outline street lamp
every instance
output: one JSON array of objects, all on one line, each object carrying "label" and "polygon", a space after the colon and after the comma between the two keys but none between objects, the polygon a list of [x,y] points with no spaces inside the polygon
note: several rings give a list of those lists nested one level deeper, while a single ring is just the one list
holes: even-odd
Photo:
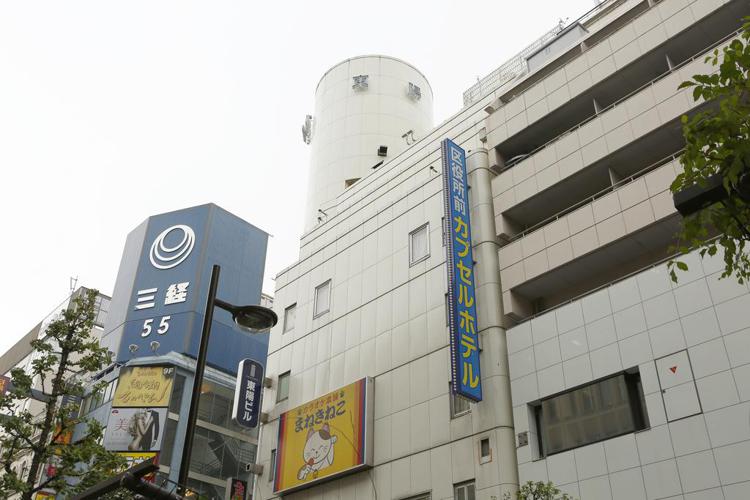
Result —
[{"label": "street lamp", "polygon": [[182,489],[186,489],[192,449],[197,417],[199,400],[206,361],[207,349],[211,330],[214,307],[217,306],[231,313],[236,324],[243,329],[251,333],[256,333],[273,327],[278,321],[277,315],[270,309],[258,305],[236,306],[228,303],[216,297],[220,271],[220,265],[213,265],[206,305],[194,378],[186,431],[179,473],[178,483]]}]

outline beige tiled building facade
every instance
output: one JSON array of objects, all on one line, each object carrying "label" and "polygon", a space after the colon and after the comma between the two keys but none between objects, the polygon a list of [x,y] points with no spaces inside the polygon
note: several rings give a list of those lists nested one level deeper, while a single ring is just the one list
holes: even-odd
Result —
[{"label": "beige tiled building facade", "polygon": [[[263,398],[268,420],[261,430],[259,461],[265,466],[256,486],[259,499],[274,498],[273,477],[279,414],[365,376],[374,377],[374,467],[293,493],[292,499],[501,499],[521,481],[550,480],[580,500],[707,499],[741,500],[750,497],[750,289],[731,280],[719,280],[722,259],[686,258],[690,270],[671,283],[664,264],[680,221],[668,188],[677,173],[683,143],[679,118],[710,104],[693,102],[690,90],[677,90],[680,81],[716,69],[703,61],[706,54],[731,42],[750,8],[746,0],[606,0],[580,20],[555,32],[465,93],[465,107],[438,127],[409,135],[409,106],[375,98],[398,117],[380,137],[359,143],[388,145],[385,157],[372,150],[372,165],[348,183],[326,174],[326,189],[340,181],[340,193],[304,216],[319,220],[301,239],[299,260],[277,276],[274,307],[281,321],[271,332],[267,372],[273,383]],[[450,138],[467,150],[476,266],[483,400],[475,404],[451,395],[440,145],[443,138]],[[357,99],[400,89],[417,106],[408,67],[387,86],[378,76],[389,60],[367,55],[357,69],[342,70],[338,97],[342,116],[358,117]],[[367,133],[353,119],[336,131],[343,138]],[[317,133],[336,121],[312,118]],[[358,154],[357,161],[368,166],[366,154]],[[372,75],[365,89],[361,76]]]}]

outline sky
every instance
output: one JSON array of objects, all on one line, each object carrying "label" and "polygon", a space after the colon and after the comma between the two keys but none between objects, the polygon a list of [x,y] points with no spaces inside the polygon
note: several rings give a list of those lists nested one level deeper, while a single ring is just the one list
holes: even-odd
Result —
[{"label": "sky", "polygon": [[312,113],[316,83],[328,68],[350,57],[369,53],[395,56],[416,66],[432,84],[436,126],[461,109],[463,91],[564,19],[572,21],[595,6],[596,0],[538,0],[531,2],[441,0],[357,2],[350,0],[287,1],[89,0],[20,2],[0,0],[0,261],[2,265],[0,354],[9,348],[67,297],[73,277],[80,284],[111,295],[127,234],[149,216],[211,201],[270,233],[264,291],[273,294],[275,275],[297,259],[302,228],[309,153],[300,132],[305,115]]}]

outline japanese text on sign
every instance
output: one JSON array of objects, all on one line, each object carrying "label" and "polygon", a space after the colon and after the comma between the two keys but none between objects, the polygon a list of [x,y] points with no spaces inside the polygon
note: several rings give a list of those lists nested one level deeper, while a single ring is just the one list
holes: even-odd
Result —
[{"label": "japanese text on sign", "polygon": [[466,165],[466,158],[464,150],[450,140],[446,138],[442,143],[443,179],[447,259],[448,291],[449,302],[448,311],[450,335],[452,388],[455,393],[475,401],[482,401],[478,334],[474,279],[474,265],[472,249]]}]

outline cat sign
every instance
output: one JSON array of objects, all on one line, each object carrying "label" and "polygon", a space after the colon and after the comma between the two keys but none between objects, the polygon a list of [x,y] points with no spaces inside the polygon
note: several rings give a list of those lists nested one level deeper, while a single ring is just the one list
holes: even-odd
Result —
[{"label": "cat sign", "polygon": [[284,494],[372,466],[373,457],[372,446],[373,412],[373,379],[367,377],[281,414],[279,421],[277,453],[274,478],[274,493]]}]

